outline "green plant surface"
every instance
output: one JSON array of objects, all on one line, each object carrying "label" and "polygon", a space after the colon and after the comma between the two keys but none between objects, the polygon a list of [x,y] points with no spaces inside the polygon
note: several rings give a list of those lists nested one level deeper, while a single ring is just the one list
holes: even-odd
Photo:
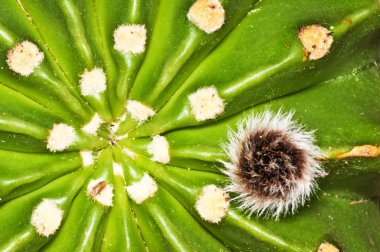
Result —
[{"label": "green plant surface", "polygon": [[[341,251],[380,251],[380,66],[380,3],[376,0],[313,1],[297,0],[220,0],[226,15],[222,27],[211,33],[204,31],[186,17],[195,0],[172,1],[168,0],[0,0],[0,251],[327,251],[318,249],[325,241]],[[246,119],[267,113],[292,114],[293,120],[315,136],[315,143],[324,154],[317,159],[326,174],[316,179],[317,185],[305,203],[276,219],[264,214],[260,216],[241,207],[236,194],[227,190],[231,180],[225,169],[231,155],[224,147]],[[214,185],[226,191],[229,205],[221,220],[215,223],[204,218],[196,207],[204,189],[207,185]],[[327,54],[316,60],[311,60],[299,38],[302,27],[321,25],[331,32],[333,43]],[[29,75],[19,74],[10,67],[9,53],[23,41],[31,41],[45,56]],[[197,119],[189,97],[201,88],[213,86],[223,101],[223,112],[204,120]],[[124,53],[116,48],[115,30],[126,24],[144,25],[147,40],[142,53]],[[56,229],[45,235],[37,228],[34,220],[36,209],[45,199],[62,211]],[[104,90],[94,95],[83,95],[83,72],[101,68],[106,78]],[[134,198],[131,187],[144,180],[148,174],[157,189],[141,202]],[[152,154],[152,144],[157,136],[166,138],[170,160],[161,161]],[[138,101],[154,113],[148,118],[138,121],[128,109],[131,101]],[[63,143],[74,133],[74,140],[61,148],[52,145],[52,136],[56,125],[69,126],[64,136],[57,137]],[[102,119],[94,133],[85,128],[94,118],[97,114]],[[351,155],[351,150],[359,146],[371,146],[372,154],[366,149],[359,155]],[[101,194],[111,189],[111,199]],[[144,184],[140,191],[148,190],[149,184]]]}]

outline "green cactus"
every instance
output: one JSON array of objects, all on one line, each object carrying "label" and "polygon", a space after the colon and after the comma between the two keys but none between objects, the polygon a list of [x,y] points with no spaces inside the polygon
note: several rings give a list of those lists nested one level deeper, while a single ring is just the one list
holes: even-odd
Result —
[{"label": "green cactus", "polygon": [[332,1],[278,0],[112,0],[0,0],[0,251],[326,251],[380,251],[380,99],[379,43],[380,39],[380,3],[376,0]]}]

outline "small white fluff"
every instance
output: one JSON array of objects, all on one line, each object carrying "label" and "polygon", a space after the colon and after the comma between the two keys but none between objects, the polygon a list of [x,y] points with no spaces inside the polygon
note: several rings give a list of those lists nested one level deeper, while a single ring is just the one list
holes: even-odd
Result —
[{"label": "small white fluff", "polygon": [[66,149],[72,145],[75,141],[77,137],[74,128],[68,125],[63,123],[58,123],[60,124],[54,124],[53,128],[50,131],[47,142],[47,147],[50,151],[54,152],[58,151],[62,151]]},{"label": "small white fluff", "polygon": [[122,167],[121,164],[114,162],[113,163],[113,171],[114,175],[121,176],[123,179],[124,177],[124,172]]},{"label": "small white fluff", "polygon": [[7,58],[7,63],[10,69],[15,72],[23,76],[27,76],[31,74],[42,62],[44,58],[44,55],[35,44],[29,41],[23,41],[23,42],[16,44],[15,47],[8,51]]},{"label": "small white fluff", "polygon": [[157,136],[154,136],[152,141],[147,147],[148,153],[152,155],[151,160],[161,163],[165,164],[169,163],[170,159],[169,146],[167,139],[163,136],[155,135]]},{"label": "small white fluff", "polygon": [[190,8],[187,14],[187,18],[200,29],[207,33],[211,33],[216,31],[221,28],[224,23],[225,19],[225,11],[221,3],[217,0],[197,0]]},{"label": "small white fluff", "polygon": [[140,204],[149,198],[154,196],[158,188],[156,183],[154,179],[149,176],[148,174],[144,174],[144,175],[140,181],[136,182],[131,185],[126,187],[127,192],[131,199],[137,203],[138,204]]},{"label": "small white fluff", "polygon": [[123,152],[131,158],[134,159],[136,158],[137,154],[131,150],[127,148],[123,148]]},{"label": "small white fluff", "polygon": [[210,119],[215,119],[216,117],[224,112],[224,100],[220,98],[220,97],[216,88],[212,86],[208,87],[203,87],[199,89],[188,97],[190,102],[192,111],[197,121],[204,121]]},{"label": "small white fluff", "polygon": [[195,202],[195,207],[201,217],[206,221],[213,223],[219,223],[225,216],[228,210],[229,206],[229,197],[227,193],[222,189],[214,185],[209,185],[204,187],[202,193],[197,199],[196,204]]},{"label": "small white fluff", "polygon": [[57,231],[60,226],[63,216],[63,212],[55,202],[51,200],[47,199],[43,199],[43,201],[37,205],[37,207],[33,210],[31,218],[31,224],[35,227],[37,234],[47,237],[53,234]]},{"label": "small white fluff", "polygon": [[121,123],[125,121],[127,116],[127,112],[125,112],[120,118],[112,123],[111,122],[110,131],[111,134],[115,134],[119,128],[120,124]]},{"label": "small white fluff", "polygon": [[124,133],[126,134],[120,135],[115,137],[115,140],[118,141],[125,139],[129,137],[128,133]]},{"label": "small white fluff", "polygon": [[105,91],[106,89],[106,76],[102,68],[95,68],[91,70],[89,70],[85,69],[84,73],[80,76],[80,84],[81,94],[84,96],[90,96],[88,95],[94,96]]},{"label": "small white fluff", "polygon": [[134,54],[143,53],[145,50],[145,46],[147,37],[147,33],[145,25],[135,24],[126,24],[118,27],[114,32],[114,48],[118,51],[125,54],[133,53]]},{"label": "small white fluff", "polygon": [[93,164],[94,160],[92,153],[92,151],[87,150],[83,150],[79,152],[81,153],[80,154],[82,159],[82,163],[83,167],[85,167],[89,166]]},{"label": "small white fluff", "polygon": [[113,202],[113,195],[114,197],[113,191],[113,187],[109,184],[103,179],[99,179],[95,180],[91,180],[88,185],[87,190],[87,192],[90,198],[96,201],[105,206],[112,206]]},{"label": "small white fluff", "polygon": [[99,116],[97,113],[95,113],[91,120],[85,125],[82,127],[82,131],[83,131],[91,135],[96,135],[98,130],[103,123],[103,121]]},{"label": "small white fluff", "polygon": [[129,100],[127,104],[127,111],[133,119],[139,122],[139,123],[143,123],[145,121],[149,118],[155,115],[155,111],[151,108],[137,101],[131,100]]},{"label": "small white fluff", "polygon": [[309,60],[315,60],[319,59],[323,57],[328,53],[333,42],[332,32],[326,28],[319,25],[314,24],[309,26],[303,27],[300,30],[298,36],[301,42],[308,53]]}]

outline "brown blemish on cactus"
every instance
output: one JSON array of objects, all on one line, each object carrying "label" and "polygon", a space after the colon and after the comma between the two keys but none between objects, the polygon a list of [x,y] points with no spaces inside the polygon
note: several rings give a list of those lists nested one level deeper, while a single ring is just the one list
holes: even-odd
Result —
[{"label": "brown blemish on cactus", "polygon": [[344,20],[343,21],[343,22],[349,25],[350,25],[354,22],[350,19],[346,19]]},{"label": "brown blemish on cactus", "polygon": [[338,248],[331,244],[327,242],[323,242],[320,246],[319,245],[318,252],[339,252],[340,250]]},{"label": "brown blemish on cactus", "polygon": [[110,146],[114,146],[117,145],[117,140],[112,136],[111,135],[108,139],[108,142]]},{"label": "brown blemish on cactus", "polygon": [[92,200],[96,201],[104,206],[112,206],[113,198],[114,194],[113,193],[113,189],[112,185],[108,183],[103,179],[99,179],[97,180],[93,180],[89,182],[87,189],[87,193]]},{"label": "brown blemish on cactus", "polygon": [[[318,24],[314,24],[309,26],[303,27],[299,30],[298,36],[304,48],[304,50],[307,54],[307,57],[311,60],[315,60],[319,59],[323,57],[328,53],[330,48],[333,41],[332,32]],[[306,60],[304,55],[303,61]]]},{"label": "brown blemish on cactus", "polygon": [[348,204],[352,205],[355,205],[365,203],[369,201],[366,199],[358,199],[360,200],[352,201]]},{"label": "brown blemish on cactus", "polygon": [[303,62],[307,60],[307,59],[310,54],[305,48],[302,48],[304,53],[303,57],[302,55],[302,60]]},{"label": "brown blemish on cactus", "polygon": [[105,181],[101,181],[93,187],[89,193],[90,196],[93,197],[97,196],[98,195],[104,190],[107,185],[107,182]]},{"label": "brown blemish on cactus", "polygon": [[355,147],[350,151],[349,152],[338,155],[337,158],[340,159],[351,157],[376,157],[380,155],[380,147],[375,146],[371,145],[364,145],[360,146],[357,146]]}]

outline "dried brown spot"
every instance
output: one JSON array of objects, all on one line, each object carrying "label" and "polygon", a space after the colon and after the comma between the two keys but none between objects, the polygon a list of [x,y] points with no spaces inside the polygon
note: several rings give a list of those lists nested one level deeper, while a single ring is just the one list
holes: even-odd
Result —
[{"label": "dried brown spot", "polygon": [[316,160],[319,161],[323,161],[327,159],[323,157],[322,157],[317,157]]},{"label": "dried brown spot", "polygon": [[371,145],[364,145],[362,146],[357,146],[355,147],[350,151],[346,153],[341,154],[336,157],[339,159],[351,157],[376,157],[380,155],[380,147],[375,146]]},{"label": "dried brown spot", "polygon": [[117,140],[112,137],[109,137],[108,142],[110,143],[108,144],[112,146],[117,145]]},{"label": "dried brown spot", "polygon": [[350,19],[346,19],[344,20],[343,21],[343,22],[349,25],[350,25],[354,22]]},{"label": "dried brown spot", "polygon": [[361,200],[352,201],[348,204],[353,205],[365,203],[369,201],[366,199],[359,199]]},{"label": "dried brown spot", "polygon": [[97,196],[98,195],[104,190],[107,185],[107,182],[105,181],[101,181],[93,187],[89,193],[90,196],[93,197]]},{"label": "dried brown spot", "polygon": [[308,56],[308,51],[304,48],[302,48],[304,52],[304,56],[303,54],[302,59],[303,62],[307,60]]}]

